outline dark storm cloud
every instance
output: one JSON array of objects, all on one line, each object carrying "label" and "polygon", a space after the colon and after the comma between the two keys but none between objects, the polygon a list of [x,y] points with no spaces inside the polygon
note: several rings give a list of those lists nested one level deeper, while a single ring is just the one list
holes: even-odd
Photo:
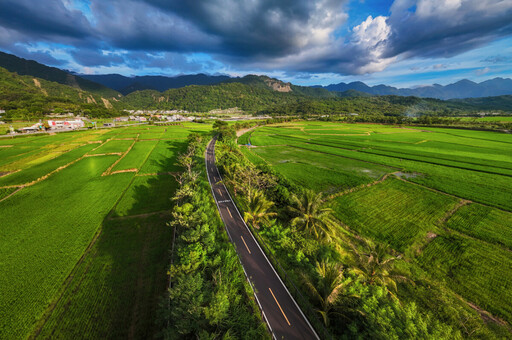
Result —
[{"label": "dark storm cloud", "polygon": [[129,50],[162,51],[173,51],[186,52],[209,51],[215,50],[220,41],[218,37],[212,36],[202,31],[192,22],[188,21],[173,13],[161,10],[142,1],[120,0],[105,1],[96,0],[91,2],[91,9],[97,23],[96,30],[103,40],[118,48]]},{"label": "dark storm cloud", "polygon": [[0,3],[0,25],[5,28],[11,29],[27,35],[33,38],[38,37],[44,37],[53,40],[54,37],[69,37],[79,39],[84,39],[90,35],[91,31],[89,23],[83,14],[80,11],[67,9],[60,0],[46,0],[42,1],[20,0],[2,0]]},{"label": "dark storm cloud", "polygon": [[498,38],[512,34],[512,1],[486,0],[471,1],[453,0],[396,0],[391,8],[391,14],[387,21],[393,32],[388,41],[387,56],[393,56],[404,54],[409,57],[416,56],[425,58],[432,57],[450,57],[483,45]]},{"label": "dark storm cloud", "polygon": [[[284,71],[290,73],[330,72],[344,74],[358,74],[379,72],[398,60],[416,57],[425,58],[450,57],[484,45],[496,39],[512,35],[512,2],[495,0],[395,0],[387,16],[370,17],[349,30],[343,26],[347,18],[344,7],[348,0],[191,0],[187,1],[141,0],[90,0],[90,10],[86,14],[74,9],[72,0],[0,0],[0,48],[13,50],[16,43],[31,45],[41,42],[66,44],[74,47],[67,51],[81,66],[97,66],[124,65],[135,68],[150,67],[193,71],[214,66],[192,61],[179,53],[202,52],[236,70]],[[102,49],[121,53],[103,54]]]},{"label": "dark storm cloud", "polygon": [[122,57],[116,54],[104,54],[102,51],[94,49],[80,49],[71,51],[71,55],[75,61],[83,66],[105,66],[118,65],[124,63],[125,61]]},{"label": "dark storm cloud", "polygon": [[326,30],[331,33],[345,21],[346,15],[343,11],[343,5],[348,1],[342,0],[324,0],[320,1],[300,0],[255,0],[251,1],[227,0],[166,1],[162,0],[142,0],[159,8],[176,14],[188,21],[193,23],[203,31],[211,35],[219,37],[222,43],[222,48],[228,51],[230,55],[249,57],[268,56],[278,57],[297,52],[302,48],[317,43],[325,43],[325,37],[318,33],[319,30]]}]

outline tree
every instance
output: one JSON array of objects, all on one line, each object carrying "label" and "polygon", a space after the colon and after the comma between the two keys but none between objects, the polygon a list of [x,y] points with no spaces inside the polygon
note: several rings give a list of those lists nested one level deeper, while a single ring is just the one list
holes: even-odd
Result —
[{"label": "tree", "polygon": [[270,212],[269,209],[275,204],[271,201],[267,200],[263,193],[258,190],[253,190],[249,195],[245,205],[244,220],[251,223],[255,228],[259,229],[262,224],[270,224],[270,218],[278,215],[274,212]]},{"label": "tree", "polygon": [[335,314],[342,315],[337,309],[338,304],[343,297],[348,297],[345,292],[346,286],[344,278],[342,265],[338,263],[328,263],[324,261],[316,264],[316,271],[319,277],[316,285],[307,276],[303,274],[303,279],[306,286],[315,303],[319,307],[315,310],[320,314],[325,325],[329,326],[331,316]]},{"label": "tree", "polygon": [[289,207],[293,214],[298,215],[291,220],[291,226],[297,226],[301,230],[319,240],[323,240],[330,241],[335,229],[335,224],[332,218],[332,209],[325,207],[324,206],[323,198],[321,193],[317,194],[311,190],[307,190],[300,199],[295,195],[291,196],[295,206]]},{"label": "tree", "polygon": [[404,281],[408,278],[394,273],[394,264],[400,257],[391,255],[387,245],[379,244],[375,244],[370,241],[362,240],[363,246],[363,250],[361,251],[353,244],[350,245],[353,253],[354,267],[351,272],[353,272],[361,277],[363,282],[382,286],[387,289],[390,294],[396,298],[394,294],[397,290],[396,281]]}]

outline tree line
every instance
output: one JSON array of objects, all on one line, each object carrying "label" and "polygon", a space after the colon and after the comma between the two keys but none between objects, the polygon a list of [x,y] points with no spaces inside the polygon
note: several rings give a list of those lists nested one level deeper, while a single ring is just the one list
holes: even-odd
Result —
[{"label": "tree line", "polygon": [[205,145],[209,137],[193,133],[188,139],[188,149],[178,157],[177,163],[183,168],[183,172],[176,176],[179,186],[173,198],[172,220],[168,224],[174,234],[169,272],[170,280],[168,291],[161,304],[159,320],[162,329],[159,336],[168,339],[236,339],[240,338],[271,339],[261,318],[233,246],[228,240],[214,204],[204,170],[204,157]]}]

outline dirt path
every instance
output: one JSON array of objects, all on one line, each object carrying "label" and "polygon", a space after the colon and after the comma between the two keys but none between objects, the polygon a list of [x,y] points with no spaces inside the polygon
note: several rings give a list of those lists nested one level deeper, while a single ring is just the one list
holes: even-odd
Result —
[{"label": "dirt path", "polygon": [[470,203],[473,203],[470,201],[465,199],[461,199],[457,205],[455,206],[442,217],[438,222],[442,227],[456,212],[457,212],[459,208]]},{"label": "dirt path", "polygon": [[22,189],[24,188],[20,186],[19,188],[10,194],[5,197],[1,199],[0,198],[0,202],[1,202],[8,199],[9,198],[18,192]]},{"label": "dirt path", "polygon": [[366,184],[361,185],[348,189],[342,191],[331,195],[327,197],[324,201],[328,201],[344,195],[350,193],[361,190],[361,189],[368,188],[377,184],[381,183],[387,179],[390,175],[394,175],[396,173],[394,172],[386,174],[381,178],[373,182]]}]

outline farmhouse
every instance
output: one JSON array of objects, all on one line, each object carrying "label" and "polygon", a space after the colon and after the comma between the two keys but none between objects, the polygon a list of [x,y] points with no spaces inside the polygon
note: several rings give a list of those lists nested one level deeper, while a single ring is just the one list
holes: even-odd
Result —
[{"label": "farmhouse", "polygon": [[37,123],[29,127],[25,127],[18,129],[23,133],[30,133],[39,131],[42,127],[43,126],[39,123]]}]

